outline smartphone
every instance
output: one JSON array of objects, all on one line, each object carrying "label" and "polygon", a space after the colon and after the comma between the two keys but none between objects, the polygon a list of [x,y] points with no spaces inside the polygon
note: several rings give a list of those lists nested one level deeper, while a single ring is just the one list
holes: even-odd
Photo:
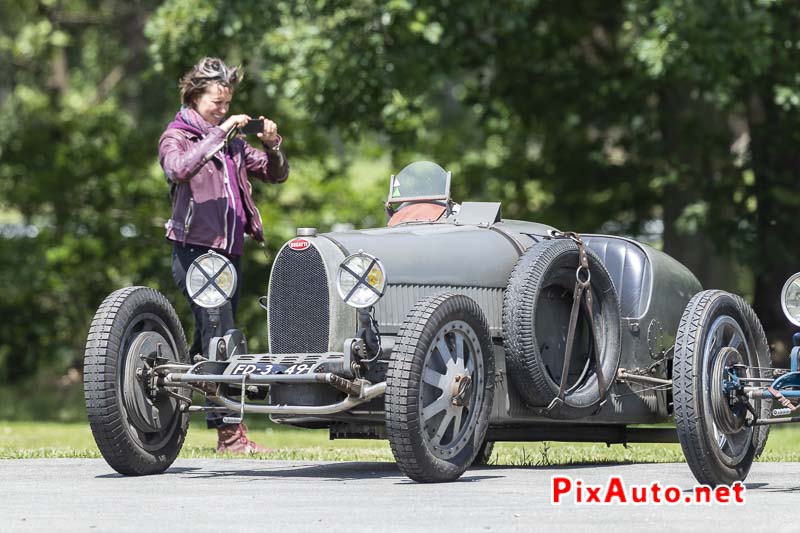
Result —
[{"label": "smartphone", "polygon": [[264,128],[264,119],[255,119],[253,120],[249,120],[246,125],[240,128],[240,132],[243,134],[253,134],[262,133]]}]

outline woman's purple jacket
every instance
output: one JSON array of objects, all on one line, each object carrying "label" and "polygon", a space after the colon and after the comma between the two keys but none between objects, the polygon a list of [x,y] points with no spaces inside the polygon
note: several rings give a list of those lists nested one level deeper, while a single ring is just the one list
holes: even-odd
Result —
[{"label": "woman's purple jacket", "polygon": [[230,140],[228,150],[235,175],[226,181],[230,166],[226,164],[225,150],[221,150],[226,138],[226,132],[217,126],[210,128],[207,135],[182,121],[176,119],[164,131],[159,141],[159,160],[171,187],[172,215],[165,225],[167,239],[180,243],[206,246],[231,254],[235,238],[235,217],[229,216],[230,205],[228,187],[238,186],[247,220],[244,232],[259,242],[263,242],[263,228],[260,214],[252,198],[252,188],[247,175],[266,182],[279,183],[288,179],[289,167],[284,155],[279,149],[263,151],[254,148],[240,138]]}]

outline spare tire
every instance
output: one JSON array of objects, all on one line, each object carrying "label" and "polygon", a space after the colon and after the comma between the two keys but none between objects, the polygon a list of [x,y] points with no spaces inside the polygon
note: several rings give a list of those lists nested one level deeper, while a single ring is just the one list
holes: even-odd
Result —
[{"label": "spare tire", "polygon": [[599,371],[603,378],[603,390],[598,386],[597,371],[591,348],[593,342],[583,308],[579,315],[563,404],[553,403],[558,395],[564,364],[566,339],[573,299],[579,256],[578,244],[567,238],[539,241],[522,255],[511,273],[503,304],[503,338],[509,377],[528,406],[541,409],[541,414],[556,418],[577,418],[593,414],[599,408],[615,378],[620,358],[621,333],[618,297],[609,274],[599,257],[591,249],[586,248],[591,276],[595,335],[599,357]]}]

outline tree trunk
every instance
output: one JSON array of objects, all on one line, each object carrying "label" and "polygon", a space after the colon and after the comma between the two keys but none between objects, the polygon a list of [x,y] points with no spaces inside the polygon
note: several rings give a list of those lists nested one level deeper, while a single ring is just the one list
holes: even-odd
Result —
[{"label": "tree trunk", "polygon": [[[698,109],[701,105],[689,99],[683,84],[676,84],[663,89],[659,95],[660,128],[664,142],[663,153],[667,155],[662,171],[678,173],[677,179],[665,187],[662,204],[664,229],[663,236],[663,250],[681,262],[697,276],[704,288],[716,288],[739,292],[736,273],[730,260],[721,254],[711,234],[700,224],[692,231],[681,230],[677,223],[686,207],[699,202],[708,201],[713,210],[725,207],[713,205],[718,199],[706,199],[705,186],[715,171],[715,162],[712,154],[703,147],[708,132],[698,129],[692,122],[696,116],[708,116],[708,109]],[[711,128],[717,127],[712,119],[703,124]]]}]

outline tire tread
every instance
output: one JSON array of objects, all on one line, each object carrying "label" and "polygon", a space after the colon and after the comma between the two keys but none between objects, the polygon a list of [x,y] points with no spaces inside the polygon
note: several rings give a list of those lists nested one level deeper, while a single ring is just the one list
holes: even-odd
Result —
[{"label": "tire tread", "polygon": [[[705,425],[700,399],[702,392],[697,385],[699,369],[702,364],[703,350],[698,344],[702,339],[704,327],[716,305],[728,304],[739,312],[746,322],[744,329],[746,335],[751,335],[756,347],[758,366],[767,366],[769,362],[769,350],[763,329],[752,308],[740,297],[721,290],[705,290],[695,295],[686,306],[682,315],[676,337],[673,370],[673,388],[674,416],[680,444],[689,467],[699,482],[713,486],[723,483],[729,484],[744,479],[755,456],[761,453],[766,443],[767,432],[757,427],[754,431],[754,453],[746,455],[738,469],[732,469],[718,462],[710,449],[708,442],[710,431]],[[767,416],[769,408],[768,402],[760,402],[761,416]]]},{"label": "tire tread", "polygon": [[[435,313],[449,313],[462,304],[471,314],[479,319],[481,331],[476,331],[480,337],[490,338],[488,324],[478,304],[466,296],[450,292],[442,292],[421,299],[406,316],[395,344],[386,377],[387,387],[385,406],[387,433],[393,454],[401,471],[411,479],[421,482],[439,482],[456,480],[472,462],[477,452],[477,446],[463,466],[440,461],[427,461],[411,434],[421,431],[418,413],[418,388],[409,384],[420,383],[425,354],[422,347],[429,345],[436,332],[427,327]],[[485,399],[481,411],[486,413],[487,418],[491,407],[494,377],[493,367],[494,355],[490,352],[485,357],[487,378]],[[487,425],[478,423],[475,438],[483,441]],[[487,345],[481,345],[482,352],[487,350]]]},{"label": "tire tread", "polygon": [[101,453],[111,467],[124,475],[143,475],[163,472],[174,460],[182,446],[188,424],[188,415],[182,414],[182,427],[177,433],[177,440],[159,455],[154,457],[140,449],[126,437],[121,411],[117,398],[118,352],[122,343],[123,324],[130,318],[132,308],[151,303],[164,312],[175,331],[175,339],[178,344],[179,357],[185,360],[188,355],[183,329],[174,310],[165,297],[155,290],[145,287],[133,286],[120,289],[107,296],[97,310],[90,326],[84,354],[84,394],[88,419],[93,436]]}]

